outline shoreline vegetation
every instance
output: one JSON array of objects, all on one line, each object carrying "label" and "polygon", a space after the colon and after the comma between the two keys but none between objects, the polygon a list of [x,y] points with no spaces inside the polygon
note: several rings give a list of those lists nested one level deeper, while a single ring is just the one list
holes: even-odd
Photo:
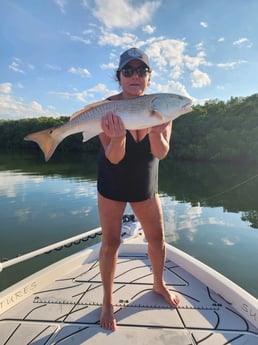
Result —
[{"label": "shoreline vegetation", "polygon": [[[258,93],[248,97],[232,97],[227,101],[214,100],[206,102],[204,105],[195,105],[191,113],[183,115],[174,121],[173,126],[173,132],[171,140],[171,148],[168,157],[180,160],[205,161],[216,162],[214,161],[247,162],[258,163]],[[46,117],[30,118],[15,120],[6,120],[0,119],[0,149],[6,151],[18,151],[20,150],[30,152],[40,149],[36,143],[24,141],[23,139],[27,134],[49,128],[59,126],[69,121],[69,116],[63,116],[59,118]],[[97,136],[85,143],[82,143],[82,136],[80,132],[67,138],[58,146],[56,152],[98,152],[100,143]]]}]

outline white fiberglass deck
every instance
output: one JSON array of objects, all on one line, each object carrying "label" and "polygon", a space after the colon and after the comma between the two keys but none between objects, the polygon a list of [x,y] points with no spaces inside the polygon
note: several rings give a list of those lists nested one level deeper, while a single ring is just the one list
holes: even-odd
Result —
[{"label": "white fiberglass deck", "polygon": [[207,345],[244,344],[253,345],[258,344],[257,328],[250,323],[241,315],[226,301],[196,279],[189,273],[170,260],[166,262],[164,275],[166,282],[171,290],[176,292],[180,298],[180,305],[177,309],[169,307],[163,298],[152,292],[152,278],[151,267],[146,252],[148,246],[141,244],[134,254],[122,249],[127,246],[122,244],[117,269],[114,286],[115,312],[118,328],[115,332],[103,330],[99,325],[99,321],[102,299],[102,288],[96,249],[87,257],[86,252],[80,264],[74,270],[68,263],[57,268],[57,279],[37,292],[37,277],[31,280],[21,290],[17,290],[5,300],[1,300],[2,304],[12,303],[12,299],[19,299],[19,294],[29,294],[29,290],[36,290],[32,295],[12,308],[2,314],[0,320],[0,345],[23,345],[31,344],[36,345],[63,344],[113,344],[119,341],[122,345],[133,344],[172,344],[189,345],[196,344]]}]

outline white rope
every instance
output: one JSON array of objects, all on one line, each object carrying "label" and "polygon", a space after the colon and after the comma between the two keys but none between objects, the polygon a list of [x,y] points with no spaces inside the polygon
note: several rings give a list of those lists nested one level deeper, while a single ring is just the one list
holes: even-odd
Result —
[{"label": "white rope", "polygon": [[101,227],[94,229],[79,235],[74,236],[65,240],[63,240],[36,250],[20,256],[16,258],[11,259],[5,262],[0,263],[0,272],[4,269],[8,267],[27,260],[32,258],[46,253],[56,249],[58,248],[72,243],[83,239],[101,232]]}]

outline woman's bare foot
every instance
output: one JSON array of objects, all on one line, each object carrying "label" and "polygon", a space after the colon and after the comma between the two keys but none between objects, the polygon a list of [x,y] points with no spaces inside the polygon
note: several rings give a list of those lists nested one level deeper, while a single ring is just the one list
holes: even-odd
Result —
[{"label": "woman's bare foot", "polygon": [[162,296],[164,296],[163,297],[167,303],[171,305],[171,306],[176,308],[179,304],[179,299],[177,295],[169,291],[169,290],[166,285],[162,285],[159,287],[153,287],[153,291],[158,294]]},{"label": "woman's bare foot", "polygon": [[116,321],[114,317],[113,306],[112,304],[106,305],[103,304],[101,313],[100,322],[100,326],[105,329],[110,330],[116,330]]}]

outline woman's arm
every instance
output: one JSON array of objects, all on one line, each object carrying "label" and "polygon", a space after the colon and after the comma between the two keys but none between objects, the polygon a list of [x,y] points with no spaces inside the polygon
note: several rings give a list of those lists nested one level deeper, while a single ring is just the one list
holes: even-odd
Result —
[{"label": "woman's arm", "polygon": [[170,141],[172,130],[172,122],[169,122],[164,124],[152,127],[149,132],[149,138],[151,147],[151,151],[154,156],[161,160],[161,159],[165,158],[170,148]]}]

